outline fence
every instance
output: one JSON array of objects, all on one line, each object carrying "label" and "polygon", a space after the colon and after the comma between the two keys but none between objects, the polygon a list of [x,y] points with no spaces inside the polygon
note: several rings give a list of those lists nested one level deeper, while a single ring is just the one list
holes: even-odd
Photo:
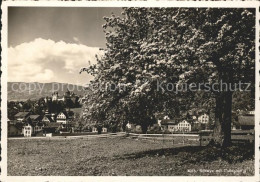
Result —
[{"label": "fence", "polygon": [[[180,134],[141,134],[129,133],[128,135],[130,138],[143,140],[147,140],[155,142],[170,142],[174,144],[180,144],[178,143],[187,144],[197,144],[201,146],[203,145],[207,145],[214,137],[211,132],[203,133],[202,131],[201,133],[195,134],[184,134],[186,133]],[[232,142],[237,143],[243,143],[248,142],[252,143],[255,139],[254,130],[237,130],[231,132],[231,138]]]}]

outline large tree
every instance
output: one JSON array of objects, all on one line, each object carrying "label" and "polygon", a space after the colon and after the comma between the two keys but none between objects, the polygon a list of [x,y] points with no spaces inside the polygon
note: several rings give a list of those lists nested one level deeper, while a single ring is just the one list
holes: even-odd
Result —
[{"label": "large tree", "polygon": [[[254,90],[255,76],[255,9],[241,9],[205,9],[202,14],[196,15],[198,21],[202,22],[197,29],[200,31],[200,36],[196,38],[195,42],[197,42],[196,56],[199,58],[193,65],[197,65],[209,72],[205,75],[210,79],[208,79],[212,84],[216,83],[220,86],[216,90],[212,90],[215,96],[216,103],[215,112],[215,126],[214,131],[215,141],[225,146],[231,145],[232,96],[234,91],[238,91],[239,87],[235,88],[238,83],[246,83],[251,84],[251,89]],[[232,86],[225,89],[225,83]],[[195,70],[192,74],[197,73]]]},{"label": "large tree", "polygon": [[[177,117],[181,117],[181,111],[188,110],[198,102],[198,92],[187,90],[177,92],[173,90],[174,84],[207,83],[211,84],[224,82],[234,84],[240,81],[254,83],[254,38],[255,14],[254,10],[248,9],[189,8],[124,8],[120,17],[114,15],[105,18],[106,22],[104,26],[107,41],[104,58],[97,58],[97,64],[81,70],[94,75],[94,79],[91,83],[96,87],[88,96],[89,100],[85,107],[91,119],[98,121],[111,121],[119,123],[134,122],[141,125],[145,133],[147,126],[153,123],[155,119],[154,114],[161,111],[168,112]],[[206,101],[215,98],[215,131],[216,141],[227,147],[231,142],[231,129],[232,91],[222,91],[210,90],[211,92],[204,91]],[[203,102],[207,104],[212,105],[212,102]]]}]

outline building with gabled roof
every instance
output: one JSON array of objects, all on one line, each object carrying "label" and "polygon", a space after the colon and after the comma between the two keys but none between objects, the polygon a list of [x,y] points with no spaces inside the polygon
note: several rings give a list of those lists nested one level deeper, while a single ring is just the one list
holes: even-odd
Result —
[{"label": "building with gabled roof", "polygon": [[30,115],[26,118],[29,119],[32,121],[37,122],[41,121],[42,116],[38,115]]},{"label": "building with gabled roof", "polygon": [[163,120],[162,120],[161,124],[164,130],[166,129],[171,132],[190,132],[191,130],[191,123],[186,120],[176,119],[177,120],[165,119]]},{"label": "building with gabled roof", "polygon": [[61,111],[56,117],[56,122],[58,123],[67,124],[69,118],[67,112],[63,111]]},{"label": "building with gabled roof", "polygon": [[23,129],[22,134],[23,132],[24,137],[31,137],[33,133],[33,125],[31,123],[27,122],[23,127]]},{"label": "building with gabled roof", "polygon": [[46,123],[55,122],[50,115],[44,115],[43,119],[42,117],[42,122]]},{"label": "building with gabled roof", "polygon": [[61,127],[61,123],[51,122],[49,123],[47,123],[47,125],[43,127],[43,132],[46,136],[47,133],[53,133],[57,132],[57,130]]},{"label": "building with gabled roof", "polygon": [[14,116],[16,120],[21,122],[25,120],[30,114],[30,112],[19,112]]},{"label": "building with gabled roof", "polygon": [[22,132],[25,138],[26,137],[30,137],[36,134],[41,131],[42,131],[43,127],[44,127],[44,123],[40,121],[33,121],[29,119],[30,120],[25,121],[24,125],[23,126]]}]

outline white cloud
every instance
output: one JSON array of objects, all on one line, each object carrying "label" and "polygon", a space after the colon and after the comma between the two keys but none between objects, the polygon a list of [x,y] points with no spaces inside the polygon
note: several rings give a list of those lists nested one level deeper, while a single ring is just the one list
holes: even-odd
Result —
[{"label": "white cloud", "polygon": [[58,75],[65,74],[78,74],[80,68],[88,66],[90,60],[91,64],[96,63],[95,55],[103,56],[103,52],[96,47],[89,47],[85,45],[79,44],[66,43],[62,41],[56,42],[52,40],[47,40],[39,38],[31,42],[23,43],[14,47],[8,48],[8,81],[28,81],[32,82],[34,81],[49,82],[54,80],[59,81]]},{"label": "white cloud", "polygon": [[76,37],[73,37],[73,40],[77,43],[81,44],[80,40]]}]

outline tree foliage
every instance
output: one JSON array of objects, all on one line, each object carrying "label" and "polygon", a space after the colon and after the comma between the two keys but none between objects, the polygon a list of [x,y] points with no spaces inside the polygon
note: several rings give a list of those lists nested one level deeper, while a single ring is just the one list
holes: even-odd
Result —
[{"label": "tree foliage", "polygon": [[[155,122],[155,113],[163,111],[174,117],[183,117],[184,112],[199,105],[209,109],[215,108],[218,134],[227,138],[225,142],[230,143],[230,131],[232,96],[233,91],[192,91],[188,90],[177,92],[172,91],[169,84],[177,85],[195,83],[207,83],[211,86],[215,83],[226,82],[234,85],[240,81],[254,83],[254,42],[255,10],[241,8],[237,9],[220,8],[124,8],[121,16],[104,17],[106,22],[103,26],[107,42],[104,56],[97,59],[97,64],[81,70],[93,75],[94,79],[91,83],[91,91],[87,96],[88,100],[85,106],[85,116],[97,122],[112,122],[123,126],[128,122],[140,124],[145,133],[147,126]],[[158,88],[158,83],[165,86]]]}]

